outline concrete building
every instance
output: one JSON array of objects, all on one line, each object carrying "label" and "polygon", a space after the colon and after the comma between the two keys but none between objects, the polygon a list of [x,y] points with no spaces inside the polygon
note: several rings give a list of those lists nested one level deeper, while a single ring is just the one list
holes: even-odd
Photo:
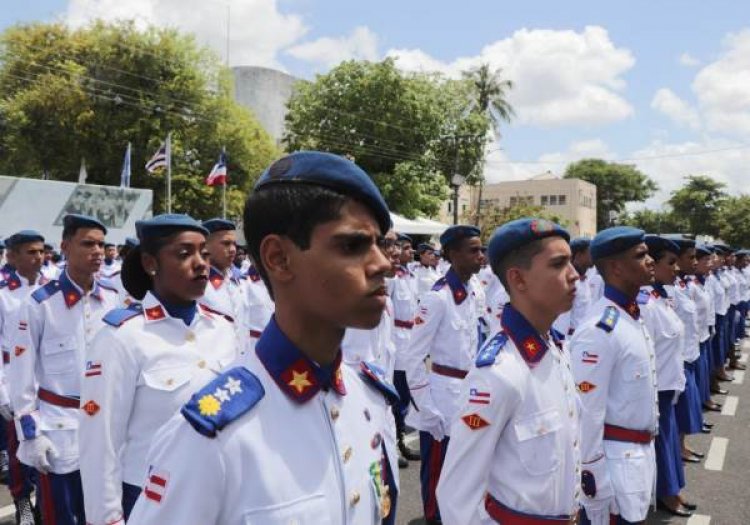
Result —
[{"label": "concrete building", "polygon": [[233,67],[235,100],[243,106],[251,110],[264,128],[278,144],[284,134],[284,120],[287,110],[286,104],[293,92],[294,85],[299,79],[280,71],[263,67],[252,66]]},{"label": "concrete building", "polygon": [[[596,186],[588,182],[577,179],[565,179],[555,176],[549,171],[526,180],[486,184],[483,189],[481,210],[484,213],[494,208],[501,209],[512,207],[519,204],[525,204],[542,207],[552,215],[559,217],[573,237],[584,236],[593,237],[596,232]],[[459,222],[474,213],[479,196],[477,187],[462,186],[459,192]],[[450,199],[444,203],[440,213],[440,220],[449,223],[453,222],[452,195]]]}]

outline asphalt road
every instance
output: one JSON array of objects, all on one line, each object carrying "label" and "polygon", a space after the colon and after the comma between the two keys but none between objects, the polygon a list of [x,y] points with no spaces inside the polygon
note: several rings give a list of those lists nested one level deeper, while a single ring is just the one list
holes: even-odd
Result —
[{"label": "asphalt road", "polygon": [[[672,517],[661,511],[653,511],[646,522],[650,525],[678,524],[695,525],[750,525],[750,369],[746,381],[743,373],[735,373],[735,382],[723,384],[729,392],[728,396],[714,396],[716,401],[724,404],[724,413],[709,412],[706,419],[715,424],[712,434],[703,434],[688,437],[689,444],[694,450],[707,453],[703,463],[686,465],[687,485],[683,493],[689,501],[699,504],[693,517],[688,519]],[[419,483],[419,462],[412,462],[408,468],[401,470],[401,493],[398,506],[398,525],[423,525]],[[750,351],[750,340],[745,340],[742,347],[743,361],[747,362]],[[413,447],[418,448],[418,441],[414,440]]]},{"label": "asphalt road", "polygon": [[[735,382],[724,384],[729,391],[728,397],[716,396],[716,400],[724,404],[724,413],[709,413],[707,420],[716,424],[711,435],[690,436],[689,442],[694,449],[706,453],[706,459],[701,464],[690,464],[686,465],[687,485],[684,493],[690,501],[697,503],[699,507],[694,516],[689,519],[671,517],[662,512],[653,511],[646,523],[656,525],[672,524],[701,525],[750,525],[750,375],[745,382],[744,373],[735,373]],[[419,484],[419,462],[412,462],[408,468],[401,470],[401,494],[399,500],[397,525],[423,525]],[[12,503],[7,490],[4,486],[0,488],[0,525],[10,525],[14,523]],[[750,351],[750,341],[744,341],[743,346],[743,361],[747,362]],[[417,448],[416,436],[411,435],[412,447]]]}]

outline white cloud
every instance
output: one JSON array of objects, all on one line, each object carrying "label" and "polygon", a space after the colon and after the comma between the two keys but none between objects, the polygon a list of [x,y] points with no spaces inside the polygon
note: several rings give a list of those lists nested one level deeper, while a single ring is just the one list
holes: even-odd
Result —
[{"label": "white cloud", "polygon": [[707,65],[698,72],[692,84],[692,88],[698,100],[700,109],[709,130],[739,137],[746,137],[750,130],[750,63],[750,28],[737,33],[728,35],[724,40],[724,52],[719,59]]},{"label": "white cloud", "polygon": [[686,125],[691,129],[696,130],[700,128],[700,119],[696,110],[669,89],[663,88],[656,92],[651,102],[651,107],[665,115],[672,120],[680,124]]},{"label": "white cloud", "polygon": [[330,67],[348,59],[367,60],[375,60],[379,58],[377,47],[377,35],[364,25],[354,28],[350,35],[336,38],[325,37],[309,42],[297,45],[289,49],[287,53],[296,58],[317,63],[323,66]]},{"label": "white cloud", "polygon": [[681,54],[678,60],[679,64],[683,66],[689,67],[693,67],[698,66],[701,64],[700,60],[686,52]]},{"label": "white cloud", "polygon": [[121,19],[134,19],[139,27],[151,25],[174,27],[194,34],[200,43],[212,47],[223,59],[226,54],[227,20],[227,4],[230,10],[230,65],[257,65],[283,69],[277,58],[278,53],[300,40],[308,30],[299,15],[280,13],[276,0],[231,0],[206,2],[199,0],[70,0],[67,8],[66,21],[74,27],[82,26],[97,18],[109,21]]},{"label": "white cloud", "polygon": [[455,77],[462,71],[487,61],[493,68],[502,68],[504,77],[514,81],[515,86],[509,95],[509,100],[516,109],[520,123],[546,126],[569,125],[598,125],[622,120],[633,115],[633,108],[622,95],[625,85],[622,75],[634,66],[635,60],[630,50],[615,47],[604,28],[590,25],[581,32],[566,30],[522,29],[510,36],[484,47],[478,55],[458,58],[451,62],[442,62],[417,49],[392,49],[386,55],[399,57],[397,62],[404,70],[436,70]]}]

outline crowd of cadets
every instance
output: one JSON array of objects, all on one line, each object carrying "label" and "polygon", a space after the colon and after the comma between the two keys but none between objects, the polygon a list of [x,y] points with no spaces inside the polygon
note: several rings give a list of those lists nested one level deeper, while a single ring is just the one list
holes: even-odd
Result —
[{"label": "crowd of cadets", "polygon": [[[247,200],[244,221],[248,249],[238,247],[234,223],[220,218],[199,222],[186,215],[162,215],[136,223],[136,235],[119,248],[106,242],[107,227],[89,216],[65,216],[60,257],[37,231],[24,230],[7,237],[0,286],[0,341],[3,353],[0,414],[4,418],[2,468],[16,506],[16,523],[75,524],[394,523],[400,486],[398,471],[418,459],[424,515],[427,523],[642,523],[652,502],[674,514],[688,517],[697,506],[683,497],[685,462],[700,462],[704,454],[692,448],[688,436],[712,430],[705,413],[722,409],[717,400],[735,370],[750,299],[750,252],[719,244],[698,244],[687,236],[655,236],[631,227],[612,227],[589,239],[573,239],[557,224],[531,217],[501,225],[484,247],[476,226],[452,226],[440,236],[440,249],[391,230],[387,206],[367,175],[352,162],[333,155],[301,151],[270,165]],[[412,450],[404,439],[409,427],[419,431],[419,450]]]}]

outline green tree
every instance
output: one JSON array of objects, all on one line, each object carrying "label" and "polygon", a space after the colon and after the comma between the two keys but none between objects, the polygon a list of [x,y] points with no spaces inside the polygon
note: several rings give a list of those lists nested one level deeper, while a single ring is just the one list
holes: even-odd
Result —
[{"label": "green tree", "polygon": [[719,214],[719,232],[721,239],[733,246],[742,247],[750,247],[750,196],[743,194],[739,196],[727,198],[723,205]]},{"label": "green tree", "polygon": [[681,217],[687,224],[686,231],[690,233],[717,236],[720,228],[719,215],[721,208],[726,199],[727,195],[724,190],[726,185],[707,176],[697,176],[693,175],[687,177],[687,183],[679,189],[673,192],[668,202],[676,216]]},{"label": "green tree", "polygon": [[681,233],[689,231],[688,223],[685,218],[680,216],[670,210],[660,211],[645,209],[629,213],[625,213],[619,217],[618,222],[620,224],[632,226],[642,229],[647,232],[656,234],[667,233]]},{"label": "green tree", "polygon": [[143,167],[167,134],[172,131],[173,209],[205,218],[220,214],[221,190],[208,187],[202,182],[224,146],[229,157],[228,215],[240,216],[243,196],[263,169],[279,152],[251,114],[232,100],[230,73],[212,52],[197,46],[192,37],[157,28],[139,32],[132,23],[105,24],[101,22],[75,31],[62,24],[36,24],[11,27],[0,36],[0,123],[0,172],[37,177],[45,169],[53,179],[75,181],[82,156],[86,160],[89,183],[117,185],[126,143],[132,142],[132,186],[154,189],[154,212],[164,211],[164,174],[149,176]]},{"label": "green tree", "polygon": [[467,82],[450,80],[434,75],[403,73],[396,68],[392,58],[380,62],[346,61],[311,82],[299,82],[288,106],[284,142],[289,150],[304,149],[318,149],[350,156],[371,175],[394,211],[408,217],[420,215],[434,216],[448,193],[451,176],[457,172],[466,177],[469,184],[482,174],[477,167],[483,155],[489,121],[484,115],[465,111],[469,93]]},{"label": "green tree", "polygon": [[657,184],[646,175],[632,165],[609,162],[599,159],[585,159],[568,165],[564,177],[585,180],[597,186],[597,229],[601,230],[609,226],[610,211],[620,216],[625,210],[625,205],[630,202],[638,202],[643,201],[650,197],[658,188]]},{"label": "green tree", "polygon": [[[479,218],[478,226],[480,226],[482,242],[487,243],[495,229],[505,223],[517,219],[527,217],[532,217],[548,219],[561,225],[566,228],[568,224],[558,216],[550,213],[544,207],[524,203],[520,203],[512,206],[502,208],[494,205],[485,205],[484,211]],[[465,220],[471,218],[467,216]]]}]

